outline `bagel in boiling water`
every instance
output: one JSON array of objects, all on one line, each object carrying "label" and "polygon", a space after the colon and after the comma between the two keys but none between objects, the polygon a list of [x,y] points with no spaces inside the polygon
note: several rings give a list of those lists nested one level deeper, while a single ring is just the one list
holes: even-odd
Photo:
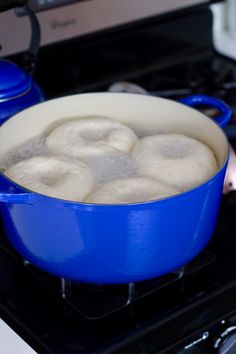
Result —
[{"label": "bagel in boiling water", "polygon": [[89,167],[82,161],[72,161],[63,157],[47,156],[38,156],[30,158],[18,162],[3,172],[5,175],[20,185],[35,192],[62,199],[74,201],[81,201],[91,192],[94,183],[92,173]]},{"label": "bagel in boiling water", "polygon": [[135,145],[131,152],[131,155],[138,165],[140,175],[156,178],[169,184],[182,191],[190,189],[204,182],[215,174],[217,170],[217,163],[214,155],[210,148],[199,141],[184,135],[175,133],[171,133],[167,134],[159,134],[142,138]]},{"label": "bagel in boiling water", "polygon": [[145,177],[131,177],[127,178],[114,180],[101,186],[97,189],[92,192],[84,201],[90,203],[103,204],[113,204],[136,203],[146,201],[162,199],[180,193],[177,189],[165,183],[151,178]]},{"label": "bagel in boiling water", "polygon": [[70,121],[60,125],[51,132],[47,137],[45,143],[49,151],[55,154],[67,156],[82,159],[95,156],[99,156],[116,152],[129,152],[130,150],[137,141],[137,136],[129,127],[117,121],[111,119],[100,117],[90,117],[86,118],[82,118]]}]

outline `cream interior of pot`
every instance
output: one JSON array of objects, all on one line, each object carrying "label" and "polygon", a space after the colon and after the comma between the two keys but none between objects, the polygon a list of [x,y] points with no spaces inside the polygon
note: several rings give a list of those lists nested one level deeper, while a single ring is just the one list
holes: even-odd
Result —
[{"label": "cream interior of pot", "polygon": [[171,100],[154,97],[123,93],[93,93],[89,94],[82,94],[65,97],[48,101],[27,109],[17,114],[0,127],[0,161],[13,149],[32,138],[49,132],[57,126],[65,121],[90,116],[102,116],[119,121],[127,125],[131,128],[138,134],[152,135],[158,133],[175,132],[185,134],[199,140],[209,146],[214,152],[218,162],[219,167],[223,165],[227,156],[228,150],[228,144],[227,139],[218,125],[197,110]]}]

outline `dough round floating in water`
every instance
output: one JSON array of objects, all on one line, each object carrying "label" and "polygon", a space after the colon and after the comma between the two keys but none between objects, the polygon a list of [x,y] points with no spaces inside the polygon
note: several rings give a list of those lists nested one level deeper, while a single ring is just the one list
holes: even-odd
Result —
[{"label": "dough round floating in water", "polygon": [[67,122],[57,127],[50,133],[46,139],[46,145],[49,150],[55,154],[57,154],[71,157],[85,159],[92,156],[96,156],[113,153],[117,151],[122,152],[129,152],[137,140],[137,137],[131,129],[125,125],[111,119],[100,117],[83,118]]},{"label": "dough round floating in water", "polygon": [[173,186],[182,191],[190,189],[204,182],[214,175],[217,170],[217,163],[213,153],[207,146],[200,142],[185,135],[172,133],[168,134],[160,134],[147,137],[139,140],[134,147],[131,153],[132,158],[136,161],[139,167],[139,173],[165,182]]},{"label": "dough round floating in water", "polygon": [[62,157],[38,156],[23,160],[15,164],[5,171],[4,172],[5,175],[24,187],[38,193],[49,196],[61,199],[77,201],[82,201],[91,191],[93,187],[93,177],[90,168],[83,162],[78,160],[74,162],[71,161]]},{"label": "dough round floating in water", "polygon": [[161,182],[151,178],[141,177],[129,177],[131,178],[120,179],[112,181],[103,185],[99,188],[91,193],[86,199],[85,202],[91,203],[102,204],[114,204],[135,203],[161,199],[174,195],[178,194],[179,192],[177,189],[163,182]]}]

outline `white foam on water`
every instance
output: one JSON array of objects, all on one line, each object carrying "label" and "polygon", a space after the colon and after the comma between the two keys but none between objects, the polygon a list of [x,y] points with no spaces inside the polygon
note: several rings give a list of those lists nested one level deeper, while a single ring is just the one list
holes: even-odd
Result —
[{"label": "white foam on water", "polygon": [[[91,157],[83,161],[88,164],[92,171],[94,177],[95,183],[95,187],[113,180],[118,179],[137,176],[138,175],[137,170],[138,170],[136,162],[126,153],[117,152],[108,155],[104,155],[96,157]],[[25,159],[37,156],[44,156],[53,155],[48,150],[45,144],[45,137],[39,136],[29,140],[23,144],[11,150],[0,163],[0,170],[3,171],[9,168],[16,163]],[[75,165],[78,160],[74,158],[65,157],[65,159],[70,159]]]},{"label": "white foam on water", "polygon": [[22,160],[36,156],[42,155],[46,155],[49,153],[48,152],[45,145],[45,137],[41,136],[39,136],[29,140],[23,144],[12,149],[0,162],[0,168],[3,172],[6,168],[7,169],[16,163]]},{"label": "white foam on water", "polygon": [[114,154],[105,155],[97,157],[87,159],[86,162],[92,170],[94,175],[96,185],[100,185],[109,182],[113,180],[136,176],[138,175],[137,170],[137,165],[135,161],[131,159],[129,155],[124,153],[112,153]]}]

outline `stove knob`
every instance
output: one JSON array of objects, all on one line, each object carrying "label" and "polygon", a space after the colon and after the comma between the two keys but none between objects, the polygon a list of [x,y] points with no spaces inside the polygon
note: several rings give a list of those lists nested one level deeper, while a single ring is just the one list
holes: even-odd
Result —
[{"label": "stove knob", "polygon": [[216,348],[218,354],[236,354],[236,326],[232,326],[232,327],[227,328],[219,337],[216,341],[214,345],[214,348]]}]

